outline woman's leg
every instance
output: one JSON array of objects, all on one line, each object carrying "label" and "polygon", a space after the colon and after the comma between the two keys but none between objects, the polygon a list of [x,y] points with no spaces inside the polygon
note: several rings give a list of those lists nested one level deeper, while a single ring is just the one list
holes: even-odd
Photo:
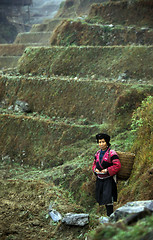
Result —
[{"label": "woman's leg", "polygon": [[111,203],[106,205],[105,204],[107,212],[107,216],[110,216],[113,212],[113,203]]}]

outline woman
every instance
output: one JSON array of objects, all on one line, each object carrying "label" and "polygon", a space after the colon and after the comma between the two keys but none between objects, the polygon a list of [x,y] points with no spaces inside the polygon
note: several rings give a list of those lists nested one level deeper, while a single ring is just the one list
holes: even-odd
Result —
[{"label": "woman", "polygon": [[106,134],[102,133],[96,135],[97,143],[98,143],[100,148],[95,155],[95,157],[92,168],[93,171],[97,177],[96,184],[96,199],[100,206],[101,205],[105,205],[106,207],[107,212],[107,216],[110,216],[113,212],[113,202],[118,200],[117,199],[117,188],[115,178],[115,176],[120,169],[121,168],[121,164],[119,160],[119,158],[116,152],[115,151],[110,149],[110,136]]}]

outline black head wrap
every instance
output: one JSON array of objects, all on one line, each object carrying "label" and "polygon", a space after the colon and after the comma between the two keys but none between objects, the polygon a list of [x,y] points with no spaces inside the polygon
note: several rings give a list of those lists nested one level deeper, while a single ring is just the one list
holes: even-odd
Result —
[{"label": "black head wrap", "polygon": [[110,136],[104,133],[100,133],[96,135],[97,143],[99,143],[99,139],[104,139],[109,147],[111,145],[110,142]]}]

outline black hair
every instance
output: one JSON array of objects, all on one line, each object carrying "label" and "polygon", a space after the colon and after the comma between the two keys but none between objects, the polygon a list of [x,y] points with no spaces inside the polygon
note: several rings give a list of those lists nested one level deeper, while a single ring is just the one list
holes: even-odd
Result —
[{"label": "black hair", "polygon": [[96,135],[97,143],[99,143],[99,139],[104,139],[106,142],[109,148],[110,144],[111,146],[110,141],[110,136],[108,134],[102,133],[100,133]]}]

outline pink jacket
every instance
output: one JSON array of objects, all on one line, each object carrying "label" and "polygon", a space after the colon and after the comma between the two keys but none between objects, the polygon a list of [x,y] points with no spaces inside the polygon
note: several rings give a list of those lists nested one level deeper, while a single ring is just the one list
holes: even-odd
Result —
[{"label": "pink jacket", "polygon": [[[102,174],[98,174],[96,175],[100,178],[105,178],[109,176],[114,176],[119,171],[121,167],[121,162],[120,164],[119,158],[117,154],[114,150],[110,150],[110,148],[108,148],[108,149],[104,155],[102,161],[102,162],[105,161],[113,164],[111,165],[113,166],[108,167],[107,169],[108,173],[106,174],[100,175]],[[96,162],[99,162],[99,164],[102,170],[103,169],[104,169],[101,165],[99,158],[100,156],[100,150],[95,154],[95,158],[92,166],[93,173],[96,167]]]}]

